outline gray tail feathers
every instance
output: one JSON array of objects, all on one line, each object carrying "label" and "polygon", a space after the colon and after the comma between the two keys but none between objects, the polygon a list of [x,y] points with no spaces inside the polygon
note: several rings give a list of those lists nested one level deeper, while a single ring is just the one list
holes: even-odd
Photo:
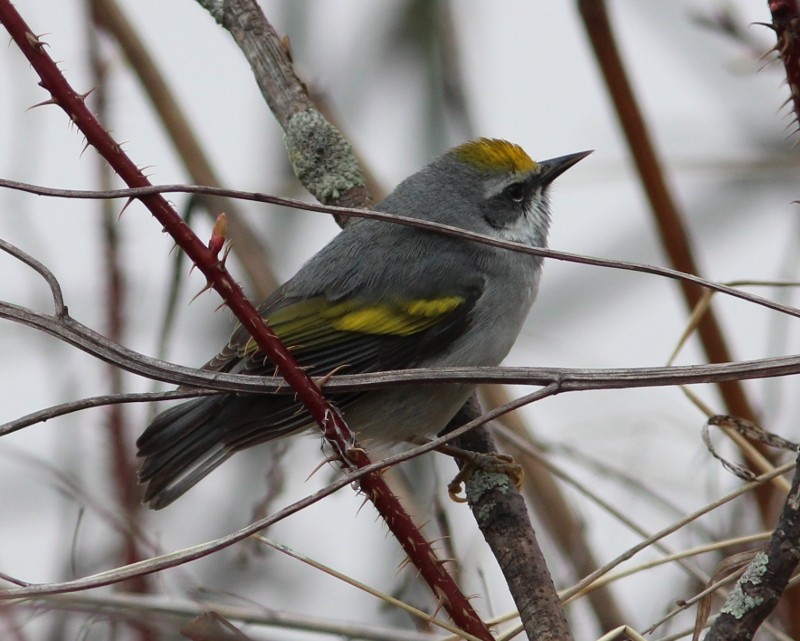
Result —
[{"label": "gray tail feathers", "polygon": [[171,408],[158,415],[137,441],[138,456],[144,458],[139,473],[139,482],[146,485],[143,501],[153,509],[161,509],[183,494],[233,454],[233,450],[224,444],[225,429],[224,410],[231,397],[222,395],[202,397]]},{"label": "gray tail feathers", "polygon": [[157,416],[137,441],[138,456],[144,459],[139,472],[140,483],[145,484],[144,502],[154,509],[163,508],[183,494],[236,452],[254,445],[300,431],[313,423],[308,411],[289,395],[278,396],[225,394],[198,398],[169,409]]}]

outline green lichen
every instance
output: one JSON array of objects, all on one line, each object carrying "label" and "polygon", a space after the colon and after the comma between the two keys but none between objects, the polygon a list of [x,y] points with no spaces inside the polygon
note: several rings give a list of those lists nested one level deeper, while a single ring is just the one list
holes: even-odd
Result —
[{"label": "green lichen", "polygon": [[723,607],[720,612],[728,614],[739,620],[753,608],[762,604],[764,600],[762,597],[754,597],[746,593],[742,586],[746,584],[758,585],[762,582],[762,578],[766,572],[769,559],[765,553],[759,552],[755,557],[730,594]]},{"label": "green lichen", "polygon": [[[471,475],[466,483],[465,492],[470,505],[474,505],[480,501],[483,494],[490,491],[498,491],[502,494],[508,494],[512,489],[513,480],[504,472],[496,472],[477,469]],[[484,522],[490,518],[495,506],[493,502],[489,501],[483,501],[487,504],[481,506],[478,511],[477,517],[480,522]]]},{"label": "green lichen", "polygon": [[350,145],[338,130],[329,123],[318,111],[311,109],[294,114],[288,121],[284,131],[284,139],[289,159],[295,174],[307,190],[321,203],[329,204],[337,200],[344,193],[356,187],[364,187],[364,180]]}]

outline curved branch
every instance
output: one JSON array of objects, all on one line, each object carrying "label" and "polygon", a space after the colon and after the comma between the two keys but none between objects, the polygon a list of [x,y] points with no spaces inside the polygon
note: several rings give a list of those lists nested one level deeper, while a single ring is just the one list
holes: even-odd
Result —
[{"label": "curved branch", "polygon": [[482,415],[443,436],[401,453],[367,465],[344,475],[324,488],[266,517],[223,537],[182,550],[177,551],[93,575],[61,583],[29,584],[16,588],[0,589],[0,600],[4,600],[80,591],[121,582],[135,577],[169,569],[208,555],[230,546],[309,506],[339,489],[357,481],[362,482],[371,475],[383,469],[431,451],[504,414],[515,410],[525,404],[557,393],[557,385],[551,386],[515,400]]},{"label": "curved branch", "polygon": [[50,288],[54,304],[56,318],[64,317],[67,313],[67,309],[64,303],[63,295],[60,284],[54,274],[45,265],[17,247],[0,238],[0,249],[13,256],[32,268],[44,278]]},{"label": "curved branch", "polygon": [[[350,144],[340,131],[327,120],[309,97],[305,86],[295,73],[288,38],[280,36],[267,19],[257,2],[253,0],[197,0],[220,25],[228,31],[250,64],[261,93],[282,129],[288,159],[296,176],[307,190],[320,202],[349,207],[371,207],[372,199],[366,188],[364,178]],[[340,226],[348,225],[348,217],[344,215],[335,217]]]},{"label": "curved branch", "polygon": [[[701,384],[732,380],[771,378],[800,374],[800,354],[717,364],[624,368],[481,367],[450,367],[397,370],[355,375],[336,375],[318,382],[325,391],[348,391],[383,388],[400,384],[433,383],[499,383],[540,386],[557,383],[559,392]],[[282,379],[215,372],[178,365],[150,357],[113,342],[67,315],[61,319],[9,303],[0,302],[0,318],[20,322],[64,341],[104,361],[111,362],[132,373],[156,380],[220,392],[293,394]]]},{"label": "curved branch", "polygon": [[[327,392],[372,389],[405,384],[458,382],[463,383],[498,383],[541,386],[556,385],[558,393],[580,391],[715,383],[720,381],[779,377],[800,374],[800,354],[730,363],[642,368],[604,368],[460,367],[399,370],[357,375],[338,375],[317,383]],[[146,356],[112,341],[64,313],[61,318],[0,301],[0,318],[18,322],[51,335],[103,361],[112,363],[132,373],[152,379],[195,388],[172,392],[95,397],[40,410],[0,426],[0,436],[67,413],[108,403],[131,402],[184,398],[217,392],[262,393],[295,393],[286,387],[283,379],[221,373],[182,366]]]},{"label": "curved branch", "polygon": [[185,185],[175,184],[104,191],[56,189],[4,179],[0,179],[0,186],[37,195],[64,198],[104,199],[113,198],[140,198],[156,194],[187,193],[227,197],[278,205],[313,212],[377,220],[410,226],[517,252],[556,260],[606,268],[650,274],[693,284],[795,317],[800,317],[800,309],[787,305],[691,274],[665,267],[587,256],[545,248],[533,247],[519,243],[502,240],[460,228],[431,221],[377,211],[329,206],[255,192],[220,188],[198,185]]}]

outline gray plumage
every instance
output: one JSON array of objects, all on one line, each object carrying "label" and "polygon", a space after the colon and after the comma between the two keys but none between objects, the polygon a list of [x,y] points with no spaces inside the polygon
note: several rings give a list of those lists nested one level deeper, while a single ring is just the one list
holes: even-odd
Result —
[{"label": "gray plumage", "polygon": [[[258,308],[311,376],[420,367],[499,365],[513,345],[536,295],[542,259],[436,233],[381,221],[365,220],[347,227]],[[452,150],[400,184],[375,210],[429,220],[532,246],[546,246],[550,217],[546,190],[553,179],[587,154],[577,154],[535,164],[517,147],[503,141],[481,139]],[[139,438],[140,482],[147,484],[144,500],[156,510],[170,503],[237,451],[314,426],[306,410],[290,395],[276,396],[227,394],[195,399],[162,412]],[[473,385],[418,385],[330,396],[362,444],[399,442],[438,433],[472,393]],[[205,367],[226,372],[273,375],[274,365],[248,347],[249,336],[238,328],[228,345]]]}]

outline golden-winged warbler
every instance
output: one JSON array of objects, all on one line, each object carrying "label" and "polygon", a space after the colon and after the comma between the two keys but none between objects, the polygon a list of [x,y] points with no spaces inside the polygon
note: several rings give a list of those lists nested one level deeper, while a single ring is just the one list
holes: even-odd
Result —
[{"label": "golden-winged warbler", "polygon": [[[377,220],[363,220],[347,227],[261,305],[258,311],[311,377],[364,373],[395,369],[459,366],[498,366],[515,342],[537,292],[542,263],[541,258],[435,232]],[[555,178],[590,153],[582,152],[535,163],[519,146],[502,140],[481,138],[454,148],[399,184],[374,210],[446,224],[508,241],[545,248],[550,220],[548,188]],[[157,510],[169,504],[237,451],[315,426],[309,414],[293,395],[252,395],[227,393],[194,399],[160,413],[139,439],[140,481],[146,484],[144,501]],[[471,395],[473,384],[414,384],[370,391],[329,394],[362,445],[396,443],[437,434]],[[238,327],[225,348],[204,367],[209,370],[273,377],[276,368],[259,350],[246,331]]]}]

